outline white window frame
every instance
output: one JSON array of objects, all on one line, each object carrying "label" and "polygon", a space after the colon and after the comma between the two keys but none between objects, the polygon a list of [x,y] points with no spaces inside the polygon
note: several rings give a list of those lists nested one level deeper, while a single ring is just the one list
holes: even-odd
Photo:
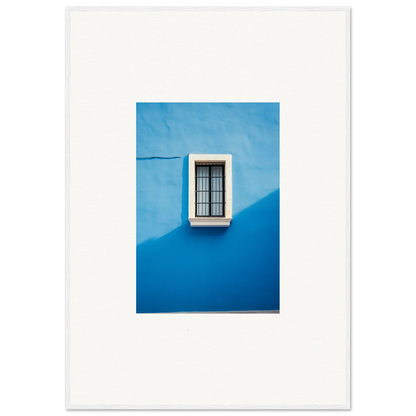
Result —
[{"label": "white window frame", "polygon": [[[232,154],[189,154],[189,195],[188,199],[189,203],[188,208],[188,217],[191,227],[229,227],[232,220]],[[197,217],[195,211],[195,191],[196,187],[195,183],[196,169],[197,162],[217,162],[225,164],[224,172],[225,176],[225,213],[224,217]]]}]

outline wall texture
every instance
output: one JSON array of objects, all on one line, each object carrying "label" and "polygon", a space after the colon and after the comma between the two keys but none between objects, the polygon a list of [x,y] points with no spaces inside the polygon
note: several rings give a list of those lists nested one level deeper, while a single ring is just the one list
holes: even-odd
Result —
[{"label": "wall texture", "polygon": [[[136,156],[137,190],[137,312],[193,312],[279,310],[279,103],[137,103],[137,152]],[[233,154],[233,220],[229,228],[191,228],[188,221],[188,157],[189,153],[208,154]]]}]

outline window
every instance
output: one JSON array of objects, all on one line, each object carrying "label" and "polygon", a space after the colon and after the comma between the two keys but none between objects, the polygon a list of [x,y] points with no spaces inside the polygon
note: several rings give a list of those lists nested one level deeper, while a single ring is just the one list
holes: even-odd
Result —
[{"label": "window", "polygon": [[192,227],[228,227],[232,219],[232,167],[231,163],[232,159],[231,155],[199,155],[191,154],[189,157],[189,220]]},{"label": "window", "polygon": [[196,165],[196,193],[195,204],[196,216],[201,217],[224,217],[224,204],[225,200],[224,195],[224,164],[213,164],[216,162],[206,162],[205,164],[199,161]]}]

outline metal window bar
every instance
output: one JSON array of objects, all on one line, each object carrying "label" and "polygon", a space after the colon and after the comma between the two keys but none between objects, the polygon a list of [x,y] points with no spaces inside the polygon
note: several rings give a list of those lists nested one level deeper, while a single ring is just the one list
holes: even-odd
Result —
[{"label": "metal window bar", "polygon": [[200,163],[196,164],[195,196],[195,215],[199,217],[225,217],[225,185],[224,164]]}]

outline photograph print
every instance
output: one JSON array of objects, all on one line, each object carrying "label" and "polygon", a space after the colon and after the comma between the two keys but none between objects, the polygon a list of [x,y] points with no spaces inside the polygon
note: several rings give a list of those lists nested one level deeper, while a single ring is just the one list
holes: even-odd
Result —
[{"label": "photograph print", "polygon": [[136,103],[136,313],[280,313],[280,134],[280,103]]}]

